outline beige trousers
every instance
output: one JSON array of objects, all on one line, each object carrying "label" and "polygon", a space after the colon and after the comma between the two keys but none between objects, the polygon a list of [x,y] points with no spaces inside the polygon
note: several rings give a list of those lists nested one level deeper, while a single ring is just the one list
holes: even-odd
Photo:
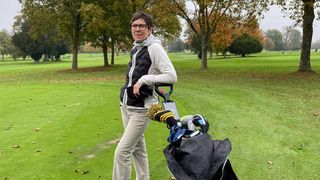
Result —
[{"label": "beige trousers", "polygon": [[149,180],[149,173],[147,153],[146,148],[144,136],[144,132],[148,125],[150,121],[146,114],[148,110],[129,110],[121,107],[121,111],[122,119],[125,130],[122,137],[115,151],[114,159],[113,174],[113,180],[130,180],[131,176],[131,163],[132,165],[131,158],[133,161],[137,180]]}]

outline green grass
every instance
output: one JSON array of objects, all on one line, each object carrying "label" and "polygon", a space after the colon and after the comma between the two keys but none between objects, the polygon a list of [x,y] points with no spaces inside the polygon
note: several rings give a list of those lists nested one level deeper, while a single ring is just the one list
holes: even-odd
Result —
[{"label": "green grass", "polygon": [[[209,70],[199,71],[200,64],[195,55],[182,53],[170,54],[178,74],[178,80],[172,97],[177,103],[180,116],[195,113],[203,114],[210,122],[210,133],[214,139],[230,138],[233,149],[229,158],[239,179],[319,179],[320,155],[319,130],[320,124],[320,55],[312,54],[311,68],[317,73],[306,75],[296,72],[299,64],[299,52],[278,53],[264,52],[264,53],[242,58],[231,56],[226,59],[219,57],[208,60]],[[103,68],[101,55],[79,54],[79,71],[70,71],[71,61],[69,57],[60,62],[34,64],[31,60],[13,62],[9,57],[0,63],[0,178],[19,179],[112,179],[113,154],[116,146],[115,142],[121,135],[123,131],[120,115],[118,94],[125,77],[126,64],[128,60],[128,54],[116,57],[116,66]],[[151,122],[146,132],[146,139],[149,158],[151,180],[166,180],[170,176],[162,150],[167,144],[166,139],[169,133],[164,124]]]}]

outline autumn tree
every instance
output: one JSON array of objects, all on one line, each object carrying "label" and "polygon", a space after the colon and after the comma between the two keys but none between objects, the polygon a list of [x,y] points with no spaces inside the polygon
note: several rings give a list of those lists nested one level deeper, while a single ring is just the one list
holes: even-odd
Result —
[{"label": "autumn tree", "polygon": [[231,17],[224,16],[223,18],[222,16],[222,20],[224,23],[225,24],[219,23],[216,28],[216,32],[212,34],[210,43],[211,43],[216,53],[222,52],[222,53],[225,57],[227,50],[228,46],[229,47],[233,40],[236,32],[235,32],[237,24],[236,20],[235,20]]},{"label": "autumn tree", "polygon": [[216,32],[212,34],[211,41],[216,52],[222,52],[224,56],[227,50],[227,49],[236,38],[245,34],[249,35],[258,39],[261,44],[264,44],[264,36],[259,27],[258,21],[255,17],[251,17],[246,19],[242,19],[240,20],[235,18],[229,17],[224,17],[223,20],[223,25],[222,23],[217,25]]},{"label": "autumn tree", "polygon": [[[200,39],[201,45],[201,52],[202,56],[200,69],[204,70],[208,68],[207,63],[207,52],[210,41],[211,35],[216,32],[216,29],[219,23],[225,23],[221,20],[224,16],[237,17],[241,19],[249,17],[256,17],[260,15],[262,11],[266,10],[267,6],[268,5],[266,1],[246,0],[236,0],[216,1],[194,0],[190,1],[193,7],[192,9],[186,6],[186,1],[174,0],[167,0],[172,9],[175,9],[178,15],[185,20],[189,26]],[[200,29],[196,29],[195,23],[199,24]]]}]

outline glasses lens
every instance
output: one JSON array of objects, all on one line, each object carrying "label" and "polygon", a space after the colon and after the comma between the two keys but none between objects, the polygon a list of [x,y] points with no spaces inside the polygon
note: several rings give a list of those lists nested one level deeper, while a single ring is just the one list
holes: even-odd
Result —
[{"label": "glasses lens", "polygon": [[143,30],[148,26],[146,24],[134,24],[130,27],[133,29],[137,29],[140,28],[138,29]]}]

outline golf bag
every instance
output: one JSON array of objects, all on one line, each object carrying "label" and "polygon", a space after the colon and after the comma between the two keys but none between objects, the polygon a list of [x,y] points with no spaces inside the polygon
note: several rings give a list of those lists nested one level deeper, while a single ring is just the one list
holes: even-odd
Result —
[{"label": "golf bag", "polygon": [[[234,172],[228,157],[231,151],[231,144],[228,139],[222,140],[212,140],[211,136],[207,132],[209,128],[208,122],[200,115],[193,115],[185,116],[179,119],[178,113],[174,101],[170,100],[170,96],[173,91],[173,86],[169,84],[162,84],[160,85],[156,85],[156,91],[160,96],[164,98],[163,105],[164,109],[174,112],[174,117],[177,121],[176,125],[170,127],[170,135],[167,140],[171,143],[163,150],[167,162],[168,168],[177,180],[237,180],[237,177]],[[161,86],[169,86],[170,90],[168,94],[158,89]],[[166,103],[170,103],[169,107]],[[200,130],[196,128],[200,126]]]}]

